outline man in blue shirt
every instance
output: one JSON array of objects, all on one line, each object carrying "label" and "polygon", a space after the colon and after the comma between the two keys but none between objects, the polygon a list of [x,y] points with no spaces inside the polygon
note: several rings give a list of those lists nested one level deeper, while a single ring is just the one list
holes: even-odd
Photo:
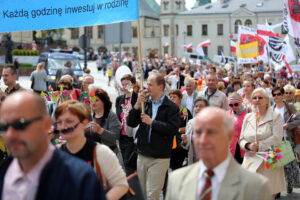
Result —
[{"label": "man in blue shirt", "polygon": [[[173,137],[178,132],[180,121],[179,107],[175,104],[164,95],[165,81],[164,76],[158,73],[153,73],[148,77],[147,84],[147,90],[150,98],[146,100],[146,96],[143,91],[139,93],[137,101],[127,118],[127,125],[133,127],[140,125],[136,135],[137,141],[137,149],[138,153],[137,166],[137,170],[140,181],[148,200],[160,200],[160,193],[164,185],[165,177],[170,161]],[[145,113],[141,113],[141,103],[145,101]]]}]

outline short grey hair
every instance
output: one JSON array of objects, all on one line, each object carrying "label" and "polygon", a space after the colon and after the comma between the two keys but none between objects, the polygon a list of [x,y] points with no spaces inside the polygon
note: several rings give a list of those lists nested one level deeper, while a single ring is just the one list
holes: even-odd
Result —
[{"label": "short grey hair", "polygon": [[83,79],[86,78],[90,77],[93,81],[94,83],[94,77],[93,76],[89,74],[85,74],[83,77]]},{"label": "short grey hair", "polygon": [[190,77],[186,77],[184,81],[184,85],[188,85],[186,84],[191,83],[194,85],[196,85],[196,84],[194,79]]},{"label": "short grey hair", "polygon": [[60,80],[64,79],[68,79],[71,80],[72,85],[74,82],[73,77],[71,75],[67,74],[62,76],[61,76]]}]

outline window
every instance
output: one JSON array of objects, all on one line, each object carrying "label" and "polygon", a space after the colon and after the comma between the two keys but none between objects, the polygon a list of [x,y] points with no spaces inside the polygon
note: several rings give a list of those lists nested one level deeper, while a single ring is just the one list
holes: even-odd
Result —
[{"label": "window", "polygon": [[241,20],[236,20],[235,23],[235,28],[234,33],[237,34],[238,32],[239,25],[243,25],[242,24]]},{"label": "window", "polygon": [[168,8],[168,6],[169,2],[165,2],[163,3],[164,7],[164,10],[167,10]]},{"label": "window", "polygon": [[104,27],[105,26],[102,25],[98,26],[98,37],[99,39],[103,38],[104,34]]},{"label": "window", "polygon": [[207,24],[203,24],[202,27],[202,35],[207,35],[207,30],[208,32],[207,28]]},{"label": "window", "polygon": [[187,36],[192,36],[193,34],[192,25],[187,25]]},{"label": "window", "polygon": [[181,2],[176,2],[176,9],[179,10],[180,10],[181,6]]},{"label": "window", "polygon": [[165,37],[169,36],[169,25],[164,25],[164,35]]},{"label": "window", "polygon": [[168,50],[169,48],[168,47],[164,47],[164,54],[168,54]]},{"label": "window", "polygon": [[222,54],[223,50],[223,46],[217,46],[217,52],[218,50],[217,54],[220,55]]},{"label": "window", "polygon": [[179,27],[177,23],[176,25],[176,36],[180,35],[179,34]]},{"label": "window", "polygon": [[86,27],[87,31],[87,35],[91,40],[93,37],[93,26],[88,26],[90,27]]},{"label": "window", "polygon": [[137,38],[137,27],[134,27],[133,25],[132,30],[132,36],[133,38]]},{"label": "window", "polygon": [[208,47],[206,45],[205,47],[201,47],[203,48],[203,53],[204,51],[205,56],[208,56]]},{"label": "window", "polygon": [[217,31],[218,35],[223,35],[223,24],[218,24],[217,27]]},{"label": "window", "polygon": [[79,37],[79,28],[73,28],[71,31],[71,39],[78,39]]},{"label": "window", "polygon": [[245,22],[245,26],[250,27],[252,26],[252,21],[249,19],[248,18]]}]

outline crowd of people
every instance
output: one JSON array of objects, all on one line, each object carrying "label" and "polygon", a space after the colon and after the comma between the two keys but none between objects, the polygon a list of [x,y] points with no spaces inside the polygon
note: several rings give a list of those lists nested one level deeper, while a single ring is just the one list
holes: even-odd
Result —
[{"label": "crowd of people", "polygon": [[[33,82],[32,89],[36,94],[27,91],[16,83],[16,69],[11,65],[5,65],[2,75],[7,88],[4,92],[0,91],[1,102],[0,115],[1,143],[0,189],[0,199],[71,199],[119,199],[132,189],[125,177],[136,172],[145,198],[150,200],[169,199],[278,199],[284,190],[291,194],[294,188],[300,188],[300,135],[295,130],[300,124],[300,83],[297,72],[289,77],[284,66],[278,73],[273,68],[262,63],[235,67],[230,64],[213,64],[189,62],[180,58],[143,59],[142,66],[138,68],[136,60],[127,56],[123,64],[128,65],[132,72],[121,77],[120,94],[116,99],[114,112],[112,101],[106,90],[94,84],[94,74],[84,74],[81,89],[75,88],[73,83],[77,81],[67,63],[60,72],[57,82],[57,91],[47,88],[47,78],[44,72],[45,64],[40,62],[30,78]],[[279,146],[284,139],[290,142],[296,159],[284,166],[268,169],[258,154],[270,151],[272,146]],[[106,55],[100,58],[99,68],[109,76],[109,84],[113,75],[118,68],[115,60]],[[140,76],[144,77],[144,83],[139,80]]]}]

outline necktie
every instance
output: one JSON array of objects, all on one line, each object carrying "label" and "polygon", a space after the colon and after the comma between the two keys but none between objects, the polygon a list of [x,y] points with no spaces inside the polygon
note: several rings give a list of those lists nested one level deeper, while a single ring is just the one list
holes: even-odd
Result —
[{"label": "necktie", "polygon": [[204,173],[204,175],[206,178],[205,184],[200,194],[200,200],[211,200],[212,192],[212,186],[211,179],[214,175],[214,174],[213,170],[209,169],[207,169]]}]

